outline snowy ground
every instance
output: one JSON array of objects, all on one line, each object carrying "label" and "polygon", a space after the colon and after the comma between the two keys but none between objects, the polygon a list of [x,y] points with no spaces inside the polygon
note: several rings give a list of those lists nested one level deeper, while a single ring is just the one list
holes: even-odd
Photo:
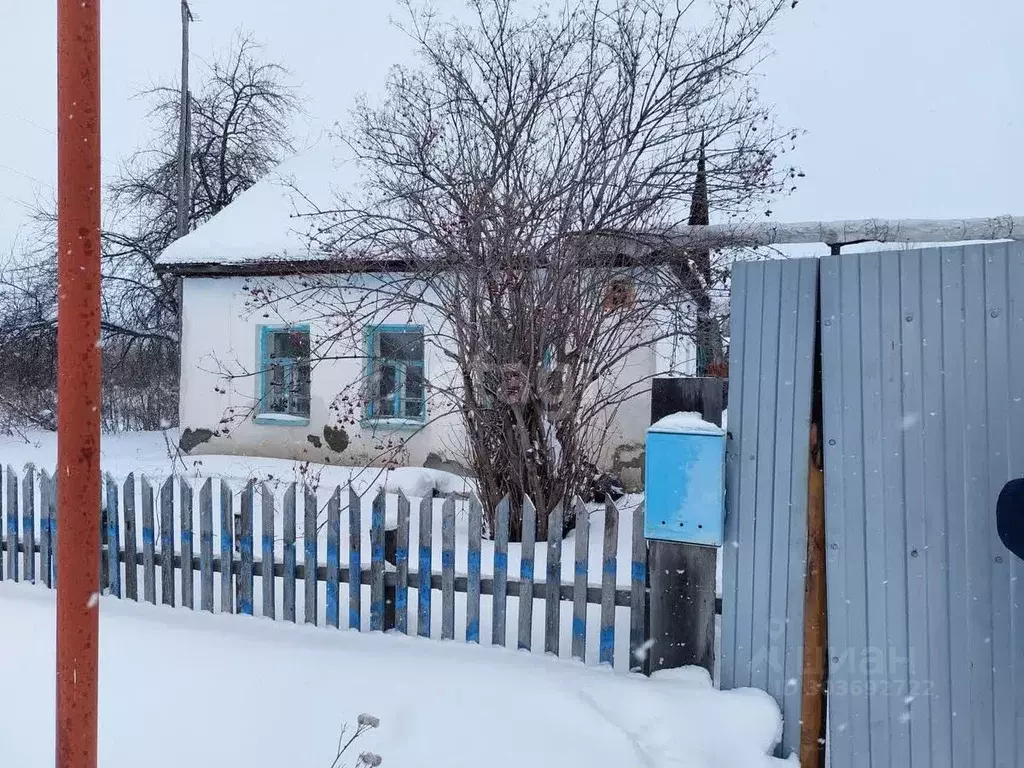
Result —
[{"label": "snowy ground", "polygon": [[[191,767],[234,765],[252,768],[329,768],[340,727],[366,712],[378,717],[381,725],[355,745],[382,755],[384,766],[619,768],[751,768],[784,764],[766,755],[780,730],[779,710],[766,694],[750,690],[720,692],[690,670],[645,679],[512,651],[351,632],[334,633],[259,620],[243,620],[140,605],[106,598],[101,600],[100,763],[105,768],[180,768],[186,749]],[[54,594],[45,589],[0,583],[0,658],[5,659],[4,696],[0,696],[0,736],[6,766],[46,768],[53,765]]]}]

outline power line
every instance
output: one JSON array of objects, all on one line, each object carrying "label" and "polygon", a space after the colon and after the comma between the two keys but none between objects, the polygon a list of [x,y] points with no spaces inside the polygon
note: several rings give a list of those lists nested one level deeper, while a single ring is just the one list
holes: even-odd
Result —
[{"label": "power line", "polygon": [[34,176],[2,163],[0,163],[0,168],[44,186],[48,187],[51,189],[55,189],[55,185],[49,182],[44,181]]}]

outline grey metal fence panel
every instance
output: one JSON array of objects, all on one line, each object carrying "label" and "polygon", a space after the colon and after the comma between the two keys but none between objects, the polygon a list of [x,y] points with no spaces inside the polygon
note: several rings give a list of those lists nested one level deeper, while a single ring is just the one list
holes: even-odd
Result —
[{"label": "grey metal fence panel", "polygon": [[833,768],[888,766],[1024,765],[1024,612],[1017,580],[1022,566],[1004,549],[995,531],[994,510],[999,491],[1008,479],[1024,475],[1024,283],[1024,246],[1006,243],[823,258],[821,283],[830,671],[830,749]]},{"label": "grey metal fence panel", "polygon": [[818,259],[795,260],[737,263],[733,269],[733,284],[727,464],[727,506],[726,541],[723,550],[723,621],[721,676],[723,688],[754,686],[768,690],[783,710],[784,726],[779,754],[798,751],[800,734],[800,702],[803,656],[804,573],[806,568],[807,492],[818,282]]}]

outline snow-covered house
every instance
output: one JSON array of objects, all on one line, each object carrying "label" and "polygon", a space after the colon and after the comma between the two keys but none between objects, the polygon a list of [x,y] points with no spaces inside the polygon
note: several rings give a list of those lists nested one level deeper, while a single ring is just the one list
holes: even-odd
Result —
[{"label": "snow-covered house", "polygon": [[[310,219],[295,215],[313,200],[326,206],[336,189],[333,157],[316,151],[289,161],[243,194],[218,215],[169,247],[158,260],[158,269],[181,278],[182,324],[181,335],[180,420],[183,448],[192,453],[240,454],[358,465],[398,459],[403,464],[458,469],[467,463],[461,415],[432,401],[433,386],[454,376],[453,362],[434,344],[424,343],[436,321],[425,308],[399,315],[383,310],[357,320],[339,318],[296,284],[329,283],[336,300],[358,300],[391,277],[386,262],[378,272],[352,271],[345,262],[310,249]],[[631,353],[617,375],[618,385],[634,387],[636,394],[618,407],[612,416],[602,462],[623,474],[623,480],[639,477],[645,431],[649,423],[651,376],[668,370],[691,375],[694,355],[690,340],[684,336],[671,342],[659,342]],[[269,308],[253,294],[283,296]],[[326,353],[317,344],[325,337],[336,339]]]}]

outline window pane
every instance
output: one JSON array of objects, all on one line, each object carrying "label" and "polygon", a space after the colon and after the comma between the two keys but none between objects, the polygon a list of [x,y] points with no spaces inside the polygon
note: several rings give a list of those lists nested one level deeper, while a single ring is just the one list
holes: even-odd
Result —
[{"label": "window pane", "polygon": [[383,331],[377,334],[378,342],[378,353],[380,357],[389,360],[399,361],[422,362],[424,355],[424,343],[422,331],[397,332]]},{"label": "window pane", "polygon": [[271,358],[290,358],[295,359],[308,358],[310,353],[309,334],[306,330],[281,330],[271,332],[268,347],[268,351]]},{"label": "window pane", "polygon": [[308,418],[310,410],[310,365],[308,361],[291,367],[292,373],[289,402],[289,414]]},{"label": "window pane", "polygon": [[264,411],[272,413],[288,413],[288,400],[287,387],[285,382],[286,376],[286,369],[284,365],[278,364],[272,364],[267,373],[267,389],[265,398]]},{"label": "window pane", "polygon": [[396,384],[396,369],[389,365],[380,365],[377,372],[376,390],[373,405],[373,412],[375,416],[382,417],[395,416],[394,399]]},{"label": "window pane", "polygon": [[405,418],[422,418],[424,411],[425,385],[422,366],[411,364],[405,368],[404,414]]}]

